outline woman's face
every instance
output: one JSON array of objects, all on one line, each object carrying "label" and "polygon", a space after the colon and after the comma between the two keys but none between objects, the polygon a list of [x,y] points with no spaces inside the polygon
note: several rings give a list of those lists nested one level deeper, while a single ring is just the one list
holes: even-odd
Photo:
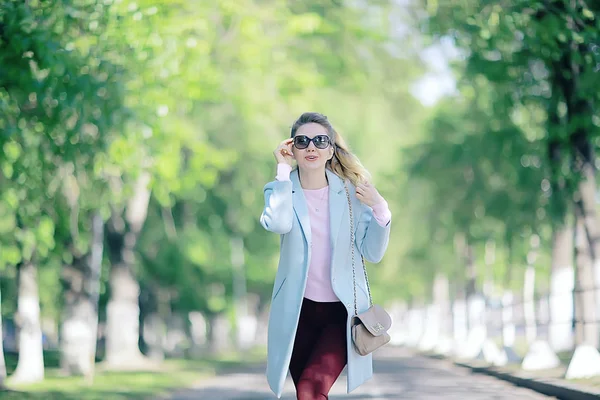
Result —
[{"label": "woman's face", "polygon": [[294,137],[293,154],[297,162],[299,168],[307,171],[312,170],[324,170],[327,161],[332,158],[334,151],[327,131],[322,125],[315,123],[308,123],[299,127]]}]

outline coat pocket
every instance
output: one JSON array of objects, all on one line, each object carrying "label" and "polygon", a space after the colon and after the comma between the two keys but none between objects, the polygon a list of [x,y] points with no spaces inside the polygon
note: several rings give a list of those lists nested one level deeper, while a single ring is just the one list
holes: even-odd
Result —
[{"label": "coat pocket", "polygon": [[284,285],[287,279],[287,277],[283,279],[283,280],[279,286],[275,291],[271,301],[274,301],[280,292]]}]

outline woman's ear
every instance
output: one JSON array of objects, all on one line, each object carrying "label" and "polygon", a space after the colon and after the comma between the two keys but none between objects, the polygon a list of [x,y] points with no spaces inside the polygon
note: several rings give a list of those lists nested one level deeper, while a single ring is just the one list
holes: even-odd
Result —
[{"label": "woman's ear", "polygon": [[328,160],[331,160],[333,157],[335,153],[335,148],[334,146],[336,145],[331,145],[333,146],[330,146],[329,150],[330,154]]}]

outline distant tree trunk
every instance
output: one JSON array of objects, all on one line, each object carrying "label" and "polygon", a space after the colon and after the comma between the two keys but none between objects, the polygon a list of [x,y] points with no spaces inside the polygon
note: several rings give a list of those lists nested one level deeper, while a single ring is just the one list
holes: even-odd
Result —
[{"label": "distant tree trunk", "polygon": [[450,286],[448,278],[446,274],[441,272],[436,274],[433,285],[433,294],[434,304],[436,308],[436,315],[439,320],[438,335],[436,343],[434,343],[439,352],[446,353],[450,351],[450,339],[452,336],[452,313],[450,297]]},{"label": "distant tree trunk", "polygon": [[143,292],[144,296],[142,298],[147,301],[139,303],[142,306],[142,316],[143,325],[142,329],[143,335],[143,342],[145,346],[147,356],[154,360],[162,360],[165,356],[165,347],[167,342],[168,326],[168,322],[171,316],[171,296],[168,288],[161,287],[159,284],[152,284],[145,288]]},{"label": "distant tree trunk", "polygon": [[247,301],[247,293],[245,271],[244,240],[241,236],[235,235],[230,238],[230,253],[232,269],[232,281],[233,292],[235,321],[234,323],[236,336],[235,345],[238,350],[246,350],[251,344],[251,340],[248,340],[248,336],[253,332],[248,332],[248,327],[244,326],[249,313]]},{"label": "distant tree trunk", "polygon": [[[196,358],[202,356],[206,352],[207,342],[207,322],[203,313],[198,311],[193,311],[189,313],[188,318],[190,325],[190,329],[191,347],[189,353],[189,357]],[[266,343],[255,343],[258,345],[266,345]],[[265,338],[262,335],[257,335],[261,339]],[[258,325],[262,327],[262,324]]]},{"label": "distant tree trunk", "polygon": [[232,328],[228,317],[223,313],[219,313],[215,314],[211,314],[208,319],[209,323],[208,336],[208,350],[210,354],[215,355],[223,354],[228,352],[233,349],[234,344],[232,340],[233,338],[231,334]]},{"label": "distant tree trunk", "polygon": [[0,390],[2,390],[5,386],[5,382],[7,375],[5,360],[3,346],[3,329],[2,324],[1,301],[1,291],[0,293]]},{"label": "distant tree trunk", "polygon": [[[461,351],[467,339],[468,331],[467,293],[465,281],[466,273],[466,268],[463,273],[457,273],[457,279],[453,281],[454,289],[454,293],[452,305],[452,312],[453,320],[452,320],[454,347],[456,352]],[[454,250],[456,257],[457,265],[466,267],[465,253],[465,244],[464,235],[458,233],[454,235]]]},{"label": "distant tree trunk", "polygon": [[485,269],[482,292],[484,299],[483,323],[486,330],[486,359],[490,359],[494,357],[494,354],[498,352],[497,345],[490,337],[498,327],[498,318],[495,312],[490,306],[491,301],[494,297],[494,283],[493,268],[496,258],[496,244],[494,240],[488,240],[485,245],[484,259]]},{"label": "distant tree trunk", "polygon": [[538,317],[540,313],[541,306],[536,304],[535,287],[536,273],[535,264],[540,243],[539,235],[533,234],[530,241],[531,248],[527,256],[527,266],[525,274],[524,295],[524,309],[526,336],[527,342],[529,346],[528,352],[523,360],[521,367],[526,371],[554,368],[560,365],[560,361],[556,355],[552,350],[547,340],[539,337],[538,330]]},{"label": "distant tree trunk", "polygon": [[578,346],[583,344],[597,347],[598,335],[598,330],[595,323],[595,305],[594,292],[590,290],[593,283],[592,259],[589,247],[589,242],[586,237],[584,216],[579,207],[576,207],[576,235],[575,239],[576,257],[576,265],[575,306],[577,319],[576,328],[576,341]]},{"label": "distant tree trunk", "polygon": [[450,333],[452,327],[451,322],[451,318],[450,287],[448,278],[446,274],[441,272],[436,274],[433,285],[434,293],[433,292],[434,302],[440,308],[440,325],[442,334],[448,336]]},{"label": "distant tree trunk", "polygon": [[507,269],[504,278],[504,291],[502,299],[502,343],[504,348],[512,348],[515,340],[515,330],[513,306],[513,293],[510,288],[512,283],[514,266],[513,267],[514,259],[512,239],[511,236],[508,240],[508,252]]},{"label": "distant tree trunk", "polygon": [[539,236],[534,234],[530,239],[531,248],[527,255],[527,265],[525,273],[523,295],[525,324],[526,338],[529,345],[537,338],[537,329],[535,297],[535,275],[536,277],[535,264],[540,242]]},{"label": "distant tree trunk", "polygon": [[496,258],[496,244],[494,240],[487,240],[485,247],[484,259],[485,263],[485,273],[483,285],[483,292],[486,298],[492,296],[494,285],[493,266],[495,262]]},{"label": "distant tree trunk", "polygon": [[127,205],[124,219],[121,212],[113,209],[113,214],[107,224],[107,243],[111,264],[110,281],[110,299],[107,306],[106,341],[106,363],[109,368],[119,368],[139,364],[144,360],[139,347],[140,325],[139,320],[140,314],[139,301],[140,287],[133,270],[136,263],[135,256],[135,247],[141,229],[146,219],[150,194],[148,187],[151,176],[147,173],[143,173],[137,181],[134,194]]},{"label": "distant tree trunk", "polygon": [[61,366],[64,372],[69,375],[83,375],[91,378],[94,370],[97,336],[98,312],[98,301],[103,248],[103,222],[100,214],[95,214],[92,218],[92,244],[89,254],[84,257],[76,257],[70,267],[63,269],[63,281],[65,286],[64,297],[65,303],[63,315],[63,322],[61,328]]},{"label": "distant tree trunk", "polygon": [[[465,289],[467,300],[476,294],[476,270],[472,245],[467,242],[464,249],[465,264],[466,270],[466,285]],[[469,324],[472,323],[469,320]],[[471,328],[470,324],[469,329]]]},{"label": "distant tree trunk", "polygon": [[466,283],[467,313],[467,319],[469,336],[472,336],[473,329],[485,329],[485,319],[484,307],[485,301],[482,295],[477,289],[477,272],[475,263],[474,250],[472,245],[467,240],[465,248]]},{"label": "distant tree trunk", "polygon": [[33,262],[29,261],[25,261],[19,265],[18,272],[18,293],[17,316],[19,331],[19,357],[17,366],[15,372],[11,377],[11,381],[21,383],[25,382],[29,383],[44,380],[44,368],[43,349],[38,285],[37,278],[37,269]]}]

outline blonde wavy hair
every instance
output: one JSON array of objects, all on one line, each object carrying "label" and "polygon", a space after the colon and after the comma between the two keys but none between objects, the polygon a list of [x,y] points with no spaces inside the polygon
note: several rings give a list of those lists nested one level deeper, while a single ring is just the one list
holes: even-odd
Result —
[{"label": "blonde wavy hair", "polygon": [[316,123],[324,127],[327,131],[331,141],[334,151],[333,157],[327,161],[326,167],[343,179],[348,179],[353,185],[370,180],[370,174],[360,161],[357,156],[352,153],[349,147],[339,133],[333,127],[325,115],[314,112],[305,112],[295,121],[291,129],[291,137],[293,138],[299,128],[303,125],[310,123]]}]

